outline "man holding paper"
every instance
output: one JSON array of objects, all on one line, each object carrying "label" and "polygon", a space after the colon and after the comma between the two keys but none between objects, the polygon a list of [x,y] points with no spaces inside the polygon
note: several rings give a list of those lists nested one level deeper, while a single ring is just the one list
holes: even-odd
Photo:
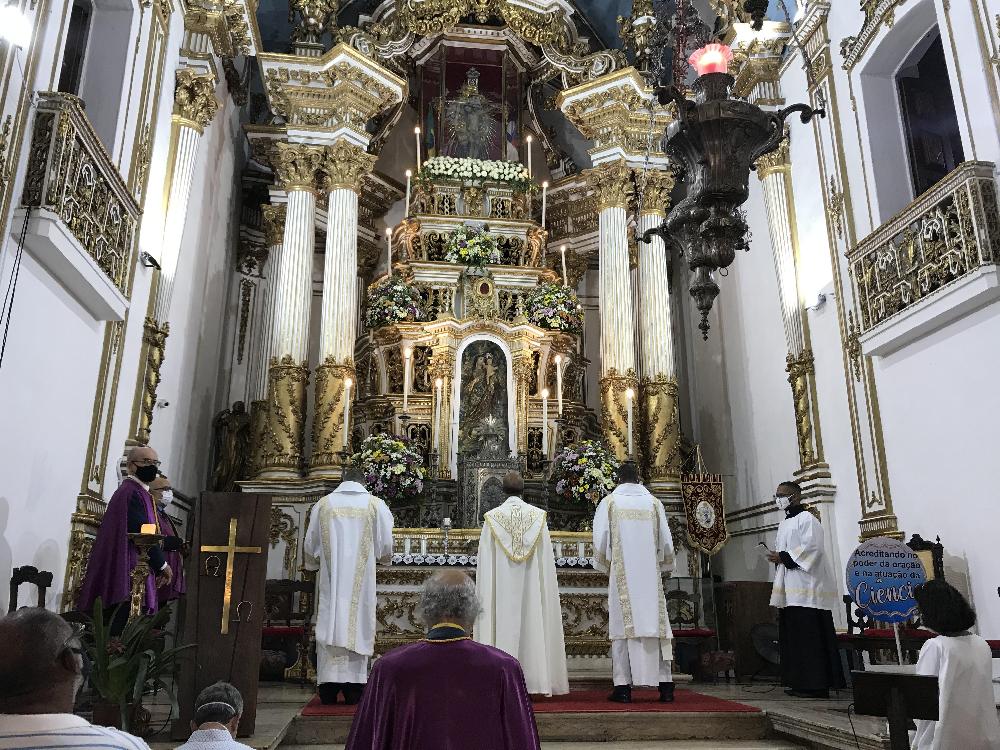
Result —
[{"label": "man holding paper", "polygon": [[779,608],[779,645],[781,660],[782,681],[788,695],[811,698],[828,698],[830,688],[838,689],[846,686],[833,624],[832,609],[839,599],[833,576],[825,558],[822,526],[816,518],[801,505],[801,489],[798,483],[787,481],[779,484],[774,497],[777,507],[786,515],[778,526],[775,550],[767,552],[766,556],[776,569],[770,605]]}]

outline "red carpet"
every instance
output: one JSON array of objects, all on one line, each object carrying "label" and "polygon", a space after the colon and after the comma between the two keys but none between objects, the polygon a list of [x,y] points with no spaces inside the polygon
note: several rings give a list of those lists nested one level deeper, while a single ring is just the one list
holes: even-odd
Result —
[{"label": "red carpet", "polygon": [[[674,703],[659,703],[656,689],[635,689],[633,693],[633,702],[629,704],[612,703],[606,699],[611,690],[591,690],[575,691],[563,696],[533,698],[534,713],[665,712],[712,712],[755,713],[761,710],[755,707],[682,689],[676,690]],[[339,704],[327,706],[321,704],[318,696],[314,696],[302,711],[302,716],[340,716],[353,715],[356,707]]]}]

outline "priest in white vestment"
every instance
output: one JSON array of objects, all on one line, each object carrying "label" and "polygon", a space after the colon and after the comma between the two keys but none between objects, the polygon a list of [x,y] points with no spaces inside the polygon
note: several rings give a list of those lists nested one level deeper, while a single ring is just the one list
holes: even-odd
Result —
[{"label": "priest in white vestment", "polygon": [[562,619],[554,555],[544,511],[523,501],[524,478],[517,472],[510,472],[503,478],[503,489],[509,496],[502,505],[486,512],[478,550],[477,589],[483,608],[475,624],[474,640],[501,649],[520,661],[529,693],[544,695],[564,694],[569,691]]},{"label": "priest in white vestment", "polygon": [[346,704],[357,704],[368,676],[368,662],[374,651],[376,616],[376,562],[389,562],[392,554],[393,517],[383,500],[368,493],[363,484],[364,476],[359,469],[347,469],[344,479],[335,491],[319,500],[312,509],[304,542],[305,568],[318,571],[316,582],[318,595],[315,637],[317,652],[317,678],[319,694],[323,703],[336,703],[338,693],[343,692]]},{"label": "priest in white vestment", "polygon": [[659,686],[661,702],[673,702],[674,686],[672,679],[672,631],[668,620],[662,575],[674,569],[674,553],[671,535],[662,503],[641,484],[635,464],[628,461],[619,468],[619,486],[598,505],[593,524],[594,567],[609,574],[609,622],[614,690],[609,699],[616,702],[630,703],[632,685]]}]

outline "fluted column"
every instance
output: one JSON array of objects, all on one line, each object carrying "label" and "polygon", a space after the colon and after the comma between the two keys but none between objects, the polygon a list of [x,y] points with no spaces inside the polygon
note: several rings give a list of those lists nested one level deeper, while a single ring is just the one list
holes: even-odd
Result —
[{"label": "fluted column", "polygon": [[[680,472],[678,393],[675,365],[670,289],[667,267],[667,250],[661,237],[653,234],[650,243],[638,242],[639,340],[640,366],[640,400],[643,464],[647,479],[656,482],[676,483]],[[639,233],[659,226],[665,217],[674,183],[673,174],[665,171],[647,171],[643,178]]]},{"label": "fluted column", "polygon": [[526,455],[528,451],[529,401],[529,393],[531,378],[535,371],[535,364],[530,350],[525,349],[514,354],[512,366],[516,397],[516,447],[518,455]]},{"label": "fluted column", "polygon": [[277,143],[273,165],[278,182],[286,190],[287,200],[282,246],[271,279],[275,289],[269,348],[270,354],[267,425],[260,476],[298,476],[302,465],[308,377],[308,351],[315,227],[316,181],[323,164],[324,151],[322,147],[283,143]]},{"label": "fluted column", "polygon": [[264,465],[263,453],[267,428],[267,397],[269,373],[273,342],[272,333],[279,288],[275,280],[276,270],[282,250],[286,208],[284,205],[263,205],[262,209],[263,217],[263,231],[268,252],[267,260],[262,271],[262,297],[258,330],[251,358],[250,406],[251,428],[251,475],[255,475]]},{"label": "fluted column", "polygon": [[[328,211],[320,335],[319,365],[316,370],[315,403],[311,473],[315,476],[339,476],[340,464],[337,454],[349,441],[350,425],[344,423],[345,407],[357,392],[353,355],[356,337],[356,311],[358,303],[357,252],[358,198],[363,177],[373,169],[376,158],[358,146],[342,140],[324,150],[324,166],[328,196]],[[353,387],[345,387],[348,377]]]},{"label": "fluted column", "polygon": [[[439,422],[434,440],[435,449],[438,454],[439,477],[443,479],[451,478],[451,402],[456,358],[455,350],[448,344],[434,346],[430,364],[430,374],[432,378],[433,395],[432,408],[432,421],[437,413]],[[437,379],[441,379],[441,388],[437,386]]]},{"label": "fluted column", "polygon": [[814,360],[810,347],[808,327],[801,300],[797,275],[797,236],[794,205],[791,198],[789,147],[787,138],[777,150],[757,160],[757,172],[763,190],[787,347],[786,368],[792,392],[801,472],[820,466],[824,460],[817,408]]},{"label": "fluted column", "polygon": [[[621,460],[628,458],[627,409],[626,391],[630,388],[637,394],[638,386],[635,357],[635,338],[629,260],[626,207],[633,190],[630,170],[623,159],[600,165],[586,172],[587,181],[596,194],[599,213],[599,291],[601,374],[602,428],[607,444]],[[637,422],[638,412],[633,413],[633,433]],[[638,405],[634,399],[633,410]]]},{"label": "fluted column", "polygon": [[169,314],[175,277],[179,259],[200,137],[217,112],[219,104],[214,95],[215,77],[210,73],[200,73],[188,68],[176,70],[168,176],[168,187],[163,236],[159,247],[158,260],[159,266],[144,325],[143,352],[133,413],[131,442],[146,444],[149,440],[157,389],[160,381],[160,368],[164,359],[166,339],[169,334]]}]

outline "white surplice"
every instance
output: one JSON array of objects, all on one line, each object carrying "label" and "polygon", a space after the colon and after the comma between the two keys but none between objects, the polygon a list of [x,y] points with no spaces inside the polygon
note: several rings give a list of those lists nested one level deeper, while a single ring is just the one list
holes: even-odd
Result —
[{"label": "white surplice", "polygon": [[960,636],[940,636],[927,640],[922,647],[916,667],[916,674],[937,676],[939,683],[939,721],[918,720],[916,734],[912,747],[917,750],[1000,750],[1000,728],[993,694],[991,649],[988,643],[978,635],[971,634]]},{"label": "white surplice", "polygon": [[833,610],[841,599],[830,566],[826,560],[822,524],[807,510],[802,510],[792,517],[783,519],[778,526],[775,552],[785,551],[799,567],[790,570],[783,564],[777,564],[770,603],[774,607],[798,606],[819,609]]},{"label": "white surplice", "polygon": [[612,641],[612,658],[615,684],[653,685],[671,681],[672,632],[667,615],[662,574],[674,571],[674,555],[672,538],[662,503],[641,484],[626,483],[620,485],[598,505],[593,524],[594,567],[609,574],[609,635]]},{"label": "white surplice", "polygon": [[366,683],[368,661],[374,650],[376,594],[376,563],[391,560],[393,517],[384,501],[368,493],[362,484],[343,481],[335,491],[319,500],[312,509],[304,542],[305,569],[319,571],[316,578],[318,595],[315,635],[318,663],[318,683]]},{"label": "white surplice", "polygon": [[474,640],[504,650],[521,662],[528,693],[550,695],[567,693],[569,689],[561,611],[553,550],[546,522],[546,513],[516,497],[509,497],[502,505],[486,513],[478,550],[477,589],[483,608],[474,628]]}]

